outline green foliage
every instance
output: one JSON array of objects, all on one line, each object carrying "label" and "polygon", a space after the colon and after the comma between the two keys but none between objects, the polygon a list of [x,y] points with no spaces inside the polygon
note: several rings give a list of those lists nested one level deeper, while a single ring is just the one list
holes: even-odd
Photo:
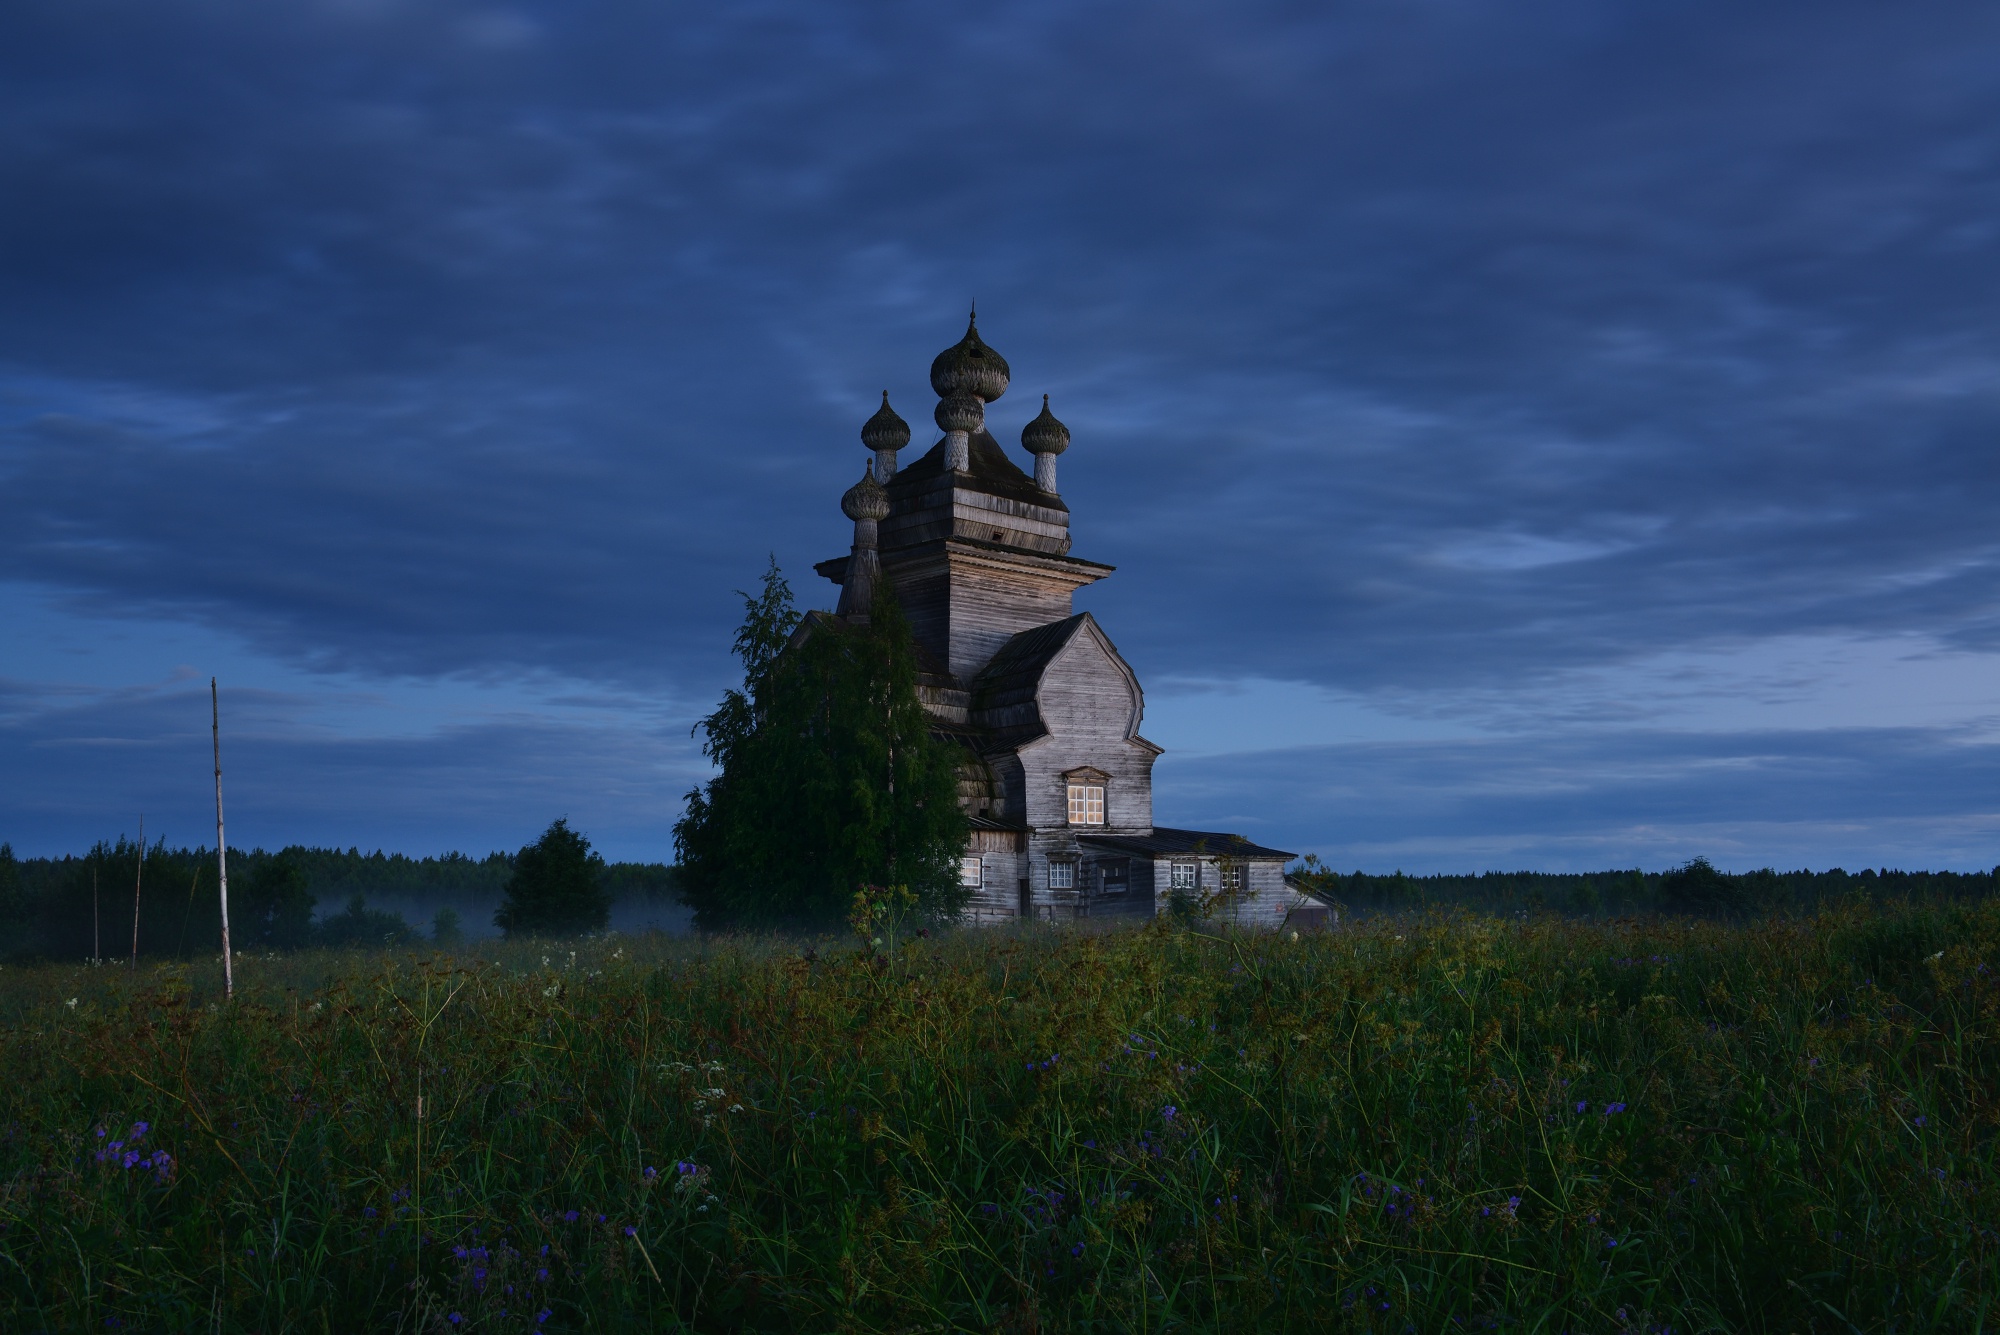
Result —
[{"label": "green foliage", "polygon": [[[513,855],[497,853],[478,859],[457,853],[421,858],[375,852],[291,846],[279,851],[230,849],[232,943],[239,949],[292,949],[312,946],[318,929],[309,919],[314,903],[342,904],[359,894],[372,903],[389,896],[430,906],[448,900],[457,912],[490,913],[514,873]],[[10,906],[0,899],[0,958],[86,958],[93,950],[93,876],[97,882],[96,933],[102,955],[121,958],[129,954],[136,844],[100,842],[87,855],[17,860],[12,864],[19,892]],[[221,939],[213,849],[167,849],[160,843],[147,850],[140,937],[140,958],[201,958],[217,954]],[[598,883],[611,898],[675,896],[676,869],[663,864],[618,863],[602,867]],[[6,878],[4,859],[0,860],[0,883]]]},{"label": "green foliage", "polygon": [[379,948],[404,944],[413,940],[415,935],[405,920],[398,914],[368,908],[362,895],[357,893],[350,898],[343,911],[322,919],[314,933],[315,943],[328,948]]},{"label": "green foliage", "polygon": [[868,626],[854,627],[816,616],[801,637],[788,586],[773,562],[758,596],[745,595],[746,618],[735,644],[746,678],[701,725],[705,751],[721,772],[703,788],[688,794],[686,813],[674,828],[684,898],[703,926],[840,923],[862,887],[906,886],[920,913],[934,921],[954,912],[965,899],[956,872],[967,829],[956,791],[960,751],[937,737],[917,695],[916,652],[907,621],[889,590],[879,590]]},{"label": "green foliage", "polygon": [[21,917],[25,906],[25,895],[22,885],[19,865],[10,843],[0,841],[0,921],[13,921]]},{"label": "green foliage", "polygon": [[1740,911],[1748,906],[1749,897],[1737,879],[1724,876],[1704,857],[1697,857],[1665,874],[1660,889],[1660,905],[1669,912],[1700,914],[1726,914]]},{"label": "green foliage", "polygon": [[313,911],[318,899],[308,890],[308,878],[300,860],[289,852],[262,861],[239,882],[243,888],[231,907],[232,944],[235,948],[298,949],[312,943],[314,930]]},{"label": "green foliage", "polygon": [[1664,873],[1629,870],[1587,873],[1491,872],[1474,875],[1340,874],[1309,857],[1290,873],[1322,898],[1362,912],[1412,913],[1430,906],[1460,906],[1486,912],[1555,911],[1587,917],[1602,913],[1625,915],[1667,912],[1701,916],[1726,916],[1754,913],[1808,914],[1860,898],[1875,904],[1964,902],[2000,895],[2000,869],[1970,873],[1881,871],[1851,874],[1837,868],[1822,872],[1761,870],[1727,874],[1698,859],[1706,869],[1692,874],[1699,883],[1697,894],[1680,898],[1689,878],[1685,866]]},{"label": "green foliage", "polygon": [[441,948],[455,948],[463,944],[464,938],[460,916],[454,908],[445,907],[438,910],[434,917],[431,935],[432,943]]},{"label": "green foliage", "polygon": [[[2000,905],[1878,910],[1856,901],[1807,920],[1582,922],[1432,916],[1289,939],[1152,928],[1105,933],[981,932],[850,951],[828,942],[582,943],[575,956],[497,942],[490,963],[305,953],[238,962],[238,1002],[223,1007],[216,965],[129,970],[58,965],[0,971],[1,1307],[18,1329],[982,1331],[1950,1331],[1982,1329],[2000,1299],[2000,1141],[1991,1132],[2000,1071]],[[885,898],[856,907],[870,932],[896,909]]]},{"label": "green foliage", "polygon": [[599,881],[605,865],[582,834],[569,828],[565,817],[553,822],[536,843],[523,848],[514,858],[515,870],[493,923],[509,936],[565,936],[604,929],[609,917],[610,896]]}]

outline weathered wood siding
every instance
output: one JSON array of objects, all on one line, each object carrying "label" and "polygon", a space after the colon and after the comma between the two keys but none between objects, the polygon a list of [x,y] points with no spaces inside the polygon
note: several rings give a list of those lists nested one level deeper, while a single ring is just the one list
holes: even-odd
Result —
[{"label": "weathered wood siding", "polygon": [[1068,827],[1067,772],[1087,766],[1105,772],[1105,825],[1091,831],[1149,833],[1152,825],[1151,769],[1158,750],[1137,737],[1144,699],[1135,681],[1097,633],[1087,627],[1074,637],[1043,673],[1036,705],[1049,735],[1022,748],[1024,820],[1037,829]]},{"label": "weathered wood siding", "polygon": [[971,832],[966,853],[982,858],[982,885],[972,893],[964,914],[972,922],[998,922],[1016,918],[1018,911],[1020,878],[1028,874],[1027,834],[982,829]]},{"label": "weathered wood siding", "polygon": [[1224,900],[1216,909],[1213,921],[1243,930],[1273,930],[1281,927],[1292,910],[1316,903],[1286,884],[1283,863],[1275,860],[1234,860],[1182,855],[1154,859],[1156,913],[1165,913],[1171,909],[1171,868],[1174,863],[1196,863],[1197,871],[1195,895],[1218,895],[1223,885],[1222,863],[1232,861],[1247,872],[1247,891]]}]

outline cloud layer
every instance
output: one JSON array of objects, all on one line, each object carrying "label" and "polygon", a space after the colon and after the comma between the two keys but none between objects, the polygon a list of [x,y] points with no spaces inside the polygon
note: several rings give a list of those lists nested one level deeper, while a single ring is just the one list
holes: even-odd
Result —
[{"label": "cloud layer", "polygon": [[[1256,678],[1351,694],[1405,720],[1448,716],[1603,778],[1562,801],[1439,806],[1409,774],[1443,764],[1444,791],[1507,791],[1506,746],[1269,758],[1293,844],[1357,850],[1356,795],[1312,776],[1358,763],[1403,797],[1384,827],[1454,857],[1506,810],[1531,851],[1598,839],[1609,862],[1652,856],[1634,824],[1720,828],[1674,793],[1623,779],[1625,755],[1763,754],[1775,732],[1752,717],[1657,734],[1643,726],[1662,654],[1748,652],[1768,640],[1924,643],[1945,654],[2000,654],[2000,229],[2000,15],[1989,6],[1470,3],[993,5],[971,18],[926,7],[539,5],[333,0],[257,10],[29,1],[0,13],[0,578],[86,624],[171,625],[272,666],[273,736],[299,734],[314,796],[267,814],[302,838],[330,825],[421,850],[485,829],[452,765],[538,777],[541,805],[595,807],[642,843],[622,792],[671,808],[689,772],[679,733],[724,679],[734,596],[773,551],[814,601],[807,565],[845,545],[835,499],[861,460],[856,430],[884,386],[913,421],[928,409],[924,370],[974,295],[1017,386],[993,411],[1005,440],[1047,391],[1076,436],[1062,469],[1081,554],[1122,567],[1088,601],[1147,680]],[[1919,730],[1860,734],[1842,705],[1787,715],[1787,756],[1837,744],[1848,786],[1781,820],[1952,821],[2000,805],[1980,752],[1984,698]],[[298,721],[325,681],[617,696],[644,735],[676,735],[662,762],[616,723],[545,703],[404,739],[358,710],[324,736]],[[144,633],[72,673],[12,645],[9,768],[85,724],[60,693],[165,678],[187,655]],[[78,761],[76,784],[0,791],[0,833],[37,844],[139,795]],[[1210,758],[1163,772],[1188,824],[1231,816],[1224,775],[1267,772]],[[1927,815],[1880,798],[1927,746],[1944,775]],[[1578,672],[1599,673],[1597,723],[1550,709]],[[1987,834],[1935,834],[1937,858],[2000,858]],[[179,726],[129,715],[117,736],[167,746]],[[1883,831],[1918,862],[1926,838]]]}]

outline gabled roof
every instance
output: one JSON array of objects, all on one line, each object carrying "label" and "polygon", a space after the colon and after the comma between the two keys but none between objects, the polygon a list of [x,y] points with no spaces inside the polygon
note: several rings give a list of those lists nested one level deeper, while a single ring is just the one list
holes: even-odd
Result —
[{"label": "gabled roof", "polygon": [[1134,855],[1146,856],[1201,855],[1259,861],[1278,860],[1291,861],[1297,854],[1257,845],[1240,835],[1226,832],[1201,831],[1155,826],[1151,836],[1080,835],[1078,842]]}]

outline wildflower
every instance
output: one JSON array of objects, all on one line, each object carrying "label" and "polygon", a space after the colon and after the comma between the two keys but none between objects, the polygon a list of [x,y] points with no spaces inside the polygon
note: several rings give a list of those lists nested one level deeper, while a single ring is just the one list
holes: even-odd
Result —
[{"label": "wildflower", "polygon": [[572,1209],[564,1213],[563,1218],[565,1222],[574,1223],[579,1217],[579,1212]]},{"label": "wildflower", "polygon": [[1615,1102],[1608,1105],[1605,1109],[1603,1115],[1607,1117],[1625,1111],[1628,1105],[1623,1102]]},{"label": "wildflower", "polygon": [[130,1139],[136,1139],[145,1135],[150,1129],[150,1124],[143,1121],[139,1121],[134,1124],[130,1134]]},{"label": "wildflower", "polygon": [[625,1236],[630,1237],[636,1236],[636,1227],[628,1225],[624,1227],[623,1232]]},{"label": "wildflower", "polygon": [[1579,1101],[1575,1106],[1575,1110],[1579,1115],[1587,1110],[1587,1101]]},{"label": "wildflower", "polygon": [[536,1319],[537,1324],[545,1323],[552,1314],[552,1310],[545,1308],[537,1314]]},{"label": "wildflower", "polygon": [[79,1003],[79,998],[73,997],[63,1003],[69,1008],[74,1010]]},{"label": "wildflower", "polygon": [[1919,1115],[1914,1118],[1914,1126],[1920,1128],[1924,1127],[1927,1123],[1927,1119],[1924,1115]]},{"label": "wildflower", "polygon": [[464,1319],[461,1313],[455,1311],[448,1314],[447,1319],[452,1325],[456,1326],[462,1323]]},{"label": "wildflower", "polygon": [[1178,1111],[1176,1107],[1172,1105],[1168,1105],[1162,1108],[1162,1116],[1164,1120],[1171,1121],[1176,1117]]}]

